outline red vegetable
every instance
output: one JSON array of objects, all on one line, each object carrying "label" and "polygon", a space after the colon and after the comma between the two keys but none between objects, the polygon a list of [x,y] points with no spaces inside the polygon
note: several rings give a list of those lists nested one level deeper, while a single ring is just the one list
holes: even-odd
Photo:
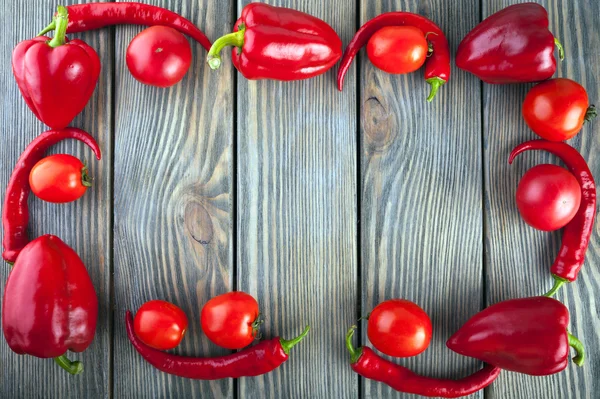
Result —
[{"label": "red vegetable", "polygon": [[428,347],[431,340],[432,332],[431,320],[425,311],[414,303],[407,300],[397,299],[393,299],[382,302],[375,307],[368,317],[368,325],[367,334],[370,341],[376,349],[390,356],[401,357],[408,357],[417,355],[422,352]]},{"label": "red vegetable", "polygon": [[135,79],[145,84],[160,87],[169,87],[174,85],[182,79],[190,67],[192,56],[191,48],[186,38],[173,28],[162,26],[154,26],[144,30],[134,37],[127,49],[126,56],[126,62],[129,70]]},{"label": "red vegetable", "polygon": [[236,378],[262,375],[276,369],[288,359],[289,351],[308,334],[309,329],[308,325],[301,335],[291,340],[285,340],[278,338],[262,341],[250,348],[225,356],[210,358],[197,358],[173,355],[154,349],[146,345],[135,335],[131,313],[127,310],[126,317],[126,325],[128,338],[138,353],[149,363],[158,370],[174,375],[182,377],[203,380],[213,380],[225,378]]},{"label": "red vegetable", "polygon": [[554,45],[558,47],[561,61],[564,57],[562,46],[548,29],[549,24],[547,11],[541,5],[534,3],[522,3],[509,6],[488,17],[467,34],[458,47],[456,57],[456,66],[475,75],[485,82],[498,84],[541,81],[549,78],[556,72],[556,61],[554,57]]},{"label": "red vegetable", "polygon": [[251,296],[243,292],[230,292],[215,297],[209,300],[202,309],[201,314],[201,323],[203,331],[210,340],[219,346],[230,349],[240,349],[250,344],[257,337],[259,327],[262,322],[259,313],[259,307],[257,301]]},{"label": "red vegetable", "polygon": [[[67,7],[69,15],[69,24],[66,33],[74,33],[98,29],[111,25],[130,24],[150,26],[158,25],[171,27],[189,36],[200,44],[208,51],[211,46],[209,39],[193,23],[181,16],[171,11],[161,7],[135,2],[102,2],[71,5]],[[55,29],[57,25],[55,20],[37,35],[40,36]]]},{"label": "red vegetable", "polygon": [[188,326],[188,320],[186,314],[178,306],[162,300],[152,300],[143,304],[135,315],[134,324],[134,330],[136,335],[142,342],[151,347],[160,350],[167,350],[172,349],[179,345],[184,336]]},{"label": "red vegetable", "polygon": [[56,236],[44,235],[32,241],[21,252],[7,280],[2,307],[2,326],[5,338],[10,348],[18,354],[27,354],[42,358],[54,358],[57,363],[71,374],[79,374],[83,369],[81,362],[71,362],[65,355],[66,351],[83,352],[91,343],[95,334],[98,307],[96,292],[84,265],[76,253]]},{"label": "red vegetable", "polygon": [[2,214],[2,220],[4,231],[3,247],[4,245],[3,259],[10,263],[14,263],[19,253],[29,241],[27,235],[27,227],[29,215],[27,202],[30,190],[29,181],[30,172],[33,167],[43,156],[48,148],[65,139],[72,138],[83,142],[92,149],[98,160],[101,160],[101,153],[98,145],[92,136],[80,129],[72,128],[68,128],[61,130],[52,130],[44,132],[30,143],[18,160],[13,171],[7,187]]},{"label": "red vegetable", "polygon": [[87,173],[87,167],[77,158],[71,155],[65,154],[55,154],[47,157],[39,161],[32,169],[29,178],[29,182],[32,192],[39,198],[47,202],[60,203],[64,203],[74,201],[82,197],[91,185],[91,180]]},{"label": "red vegetable", "polygon": [[577,82],[564,78],[556,78],[541,83],[533,87],[528,93],[523,104],[522,111],[525,120],[528,125],[538,136],[551,141],[561,141],[570,139],[580,131],[585,121],[589,122],[598,115],[594,105],[590,106],[586,90]]},{"label": "red vegetable", "polygon": [[67,41],[65,34],[68,18],[65,7],[59,6],[56,19],[57,29],[55,36],[52,40],[46,37],[39,37],[19,43],[13,51],[12,66],[14,76],[23,97],[29,107],[42,122],[54,129],[60,129],[66,127],[84,108],[92,94],[97,82],[100,71],[100,61],[94,49],[81,40]]},{"label": "red vegetable", "polygon": [[536,297],[508,300],[493,305],[476,314],[447,341],[448,348],[460,354],[478,359],[503,369],[533,375],[550,375],[564,370],[568,363],[569,345],[577,351],[577,356],[572,360],[581,367],[585,359],[583,345],[566,330],[569,319],[568,309],[561,303],[555,299],[542,296]]},{"label": "red vegetable", "polygon": [[425,62],[428,52],[428,44],[424,34],[420,29],[410,26],[388,26],[377,31],[369,40],[367,44],[367,54],[370,61],[378,68],[388,73],[399,74],[410,73],[420,68]]},{"label": "red vegetable", "polygon": [[593,229],[596,210],[596,186],[592,175],[583,157],[573,148],[563,142],[551,142],[543,140],[533,140],[521,144],[512,150],[509,159],[509,165],[516,156],[525,151],[532,150],[545,150],[559,157],[567,166],[578,182],[581,188],[581,204],[573,219],[564,227],[561,247],[551,269],[552,274],[555,280],[555,285],[546,295],[552,295],[566,282],[574,282],[585,260],[585,255]]},{"label": "red vegetable", "polygon": [[351,366],[352,370],[363,377],[384,383],[397,391],[431,397],[455,398],[469,395],[490,385],[498,376],[501,370],[497,367],[487,365],[482,369],[464,378],[457,380],[434,378],[419,375],[407,368],[388,361],[377,355],[374,351],[367,347],[355,349],[352,344],[352,337],[356,328],[354,325],[349,331],[346,337],[346,345],[351,357]]},{"label": "red vegetable", "polygon": [[407,12],[389,12],[380,15],[372,19],[363,25],[356,33],[344,52],[338,72],[337,80],[339,90],[342,91],[344,78],[354,58],[360,49],[365,46],[371,37],[382,28],[392,26],[412,26],[419,29],[429,35],[427,36],[431,44],[433,52],[426,63],[425,70],[425,78],[427,83],[431,85],[431,91],[426,101],[432,101],[439,88],[449,80],[450,74],[450,54],[447,40],[441,29],[434,23],[428,19],[420,15]]},{"label": "red vegetable", "polygon": [[218,69],[221,63],[220,52],[225,46],[233,46],[232,55],[234,66],[246,79],[272,79],[286,81],[305,79],[319,75],[330,69],[341,56],[341,40],[335,31],[325,22],[313,16],[296,10],[259,3],[249,3],[242,11],[241,17],[234,24],[234,33],[223,36],[215,41],[208,54],[208,63],[212,69]]},{"label": "red vegetable", "polygon": [[563,227],[572,220],[579,208],[581,199],[581,189],[578,182],[572,174],[563,168],[554,165],[544,164],[535,166],[527,171],[520,181],[516,193],[516,202],[520,213],[526,223],[539,230],[546,231],[553,231]]}]

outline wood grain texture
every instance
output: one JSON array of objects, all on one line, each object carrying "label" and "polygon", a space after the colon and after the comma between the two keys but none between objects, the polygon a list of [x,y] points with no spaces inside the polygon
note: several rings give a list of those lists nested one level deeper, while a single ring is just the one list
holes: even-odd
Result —
[{"label": "wood grain texture", "polygon": [[[110,255],[111,240],[110,207],[112,196],[110,161],[112,157],[111,134],[112,73],[113,53],[112,38],[108,30],[72,35],[85,41],[95,49],[100,57],[103,69],[98,84],[88,105],[70,125],[86,130],[96,138],[102,150],[103,159],[98,163],[89,148],[73,140],[64,141],[53,148],[50,153],[68,153],[87,160],[91,174],[94,178],[93,186],[82,199],[70,204],[53,204],[45,203],[31,195],[30,203],[30,238],[46,234],[55,234],[76,251],[84,262],[91,277],[99,299],[99,312],[96,336],[90,347],[81,354],[68,354],[72,360],[81,360],[84,364],[84,373],[76,377],[70,376],[51,360],[15,355],[2,338],[0,346],[0,397],[25,398],[88,398],[92,391],[97,398],[109,398],[111,342],[110,329],[110,277],[112,270]],[[3,15],[0,86],[3,96],[3,105],[0,109],[0,171],[1,200],[3,205],[6,186],[18,157],[28,144],[38,135],[49,129],[36,118],[26,105],[20,94],[11,71],[11,55],[13,47],[19,42],[31,38],[51,21],[56,5],[54,1],[46,0],[2,2],[0,6]],[[0,276],[4,282],[9,274],[9,266],[3,263]],[[0,284],[0,294],[3,295],[4,284]]]},{"label": "wood grain texture", "polygon": [[[294,347],[286,364],[268,375],[239,380],[239,398],[341,398],[358,397],[357,378],[350,370],[343,342],[345,331],[356,317],[356,286],[357,282],[356,245],[356,104],[354,74],[349,75],[343,94],[337,91],[335,83],[336,68],[314,79],[294,82],[248,81],[238,74],[238,234],[238,288],[256,296],[265,317],[264,336],[290,337],[299,334],[306,323],[312,326],[311,332],[302,343]],[[345,0],[340,2],[274,1],[268,2],[308,12],[328,22],[347,44],[353,33],[356,7],[354,0]]]},{"label": "wood grain texture", "polygon": [[[366,315],[380,302],[393,298],[404,298],[419,304],[432,318],[433,338],[428,350],[417,357],[408,359],[389,359],[424,375],[445,378],[459,378],[480,368],[479,362],[455,354],[446,348],[445,340],[482,306],[482,187],[480,98],[478,81],[452,66],[450,81],[441,88],[431,104],[425,101],[429,91],[421,70],[407,75],[391,75],[379,70],[368,61],[366,50],[360,51],[361,156],[361,220],[362,314]],[[469,26],[476,24],[479,13],[478,3],[470,1],[393,1],[381,0],[361,2],[361,25],[379,14],[390,11],[407,11],[425,16],[438,24],[447,35],[452,55]],[[363,380],[363,398],[411,398],[415,396],[399,393],[380,383]],[[363,332],[363,343],[370,345]]]},{"label": "wood grain texture", "polygon": [[[125,64],[125,54],[129,41],[144,28],[131,26],[116,29],[116,94],[115,213],[115,283],[116,289],[115,330],[114,397],[181,398],[185,397],[224,398],[233,397],[232,380],[206,382],[180,378],[159,372],[143,361],[131,346],[125,334],[124,315],[127,309],[136,310],[145,302],[152,299],[163,299],[179,305],[189,317],[189,329],[182,343],[174,352],[191,356],[214,356],[225,353],[207,340],[200,331],[199,312],[206,301],[213,296],[231,290],[233,278],[232,257],[232,175],[233,100],[232,68],[226,64],[216,73],[206,65],[206,53],[199,44],[192,42],[193,62],[184,79],[172,88],[162,89],[141,84],[132,77]],[[201,1],[151,1],[187,17],[204,30],[210,38],[215,38],[229,31],[233,12],[231,2]]]},{"label": "wood grain texture", "polygon": [[[521,154],[512,166],[507,165],[507,158],[512,148],[520,143],[537,137],[527,126],[521,117],[521,105],[528,90],[533,85],[518,85],[502,86],[484,85],[485,192],[486,210],[485,250],[486,254],[487,303],[492,304],[505,299],[543,294],[553,285],[549,269],[559,249],[561,232],[544,233],[534,230],[522,221],[516,207],[514,197],[519,180],[530,167],[542,163],[561,164],[556,157],[538,151]],[[589,355],[582,369],[571,363],[564,372],[546,377],[536,377],[507,373],[488,389],[487,397],[500,399],[527,398],[551,399],[556,398],[597,398],[600,391],[600,361],[598,355],[600,348],[600,315],[597,301],[600,284],[599,228],[596,224],[583,268],[577,281],[564,287],[556,297],[569,308],[571,314],[570,331],[583,341]],[[587,89],[591,102],[597,102],[600,97],[598,78],[600,74],[600,39],[597,18],[600,13],[600,3],[593,1],[583,0],[578,2],[540,1],[549,12],[551,30],[565,46],[566,59],[559,66],[556,76],[571,78],[581,83]],[[581,133],[567,143],[578,149],[587,161],[597,181],[600,177],[600,138],[597,121],[584,127]],[[483,0],[483,13],[485,17],[514,2],[506,0]]]}]

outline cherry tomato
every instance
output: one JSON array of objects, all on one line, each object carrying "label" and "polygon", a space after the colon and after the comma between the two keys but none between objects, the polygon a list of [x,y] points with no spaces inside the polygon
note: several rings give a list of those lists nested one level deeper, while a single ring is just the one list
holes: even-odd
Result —
[{"label": "cherry tomato", "polygon": [[222,347],[230,349],[240,349],[250,344],[255,338],[258,332],[258,327],[260,323],[258,303],[253,297],[243,292],[236,291],[220,295],[213,298],[206,303],[201,312],[201,325],[204,332],[211,341]]},{"label": "cherry tomato", "polygon": [[581,188],[575,177],[567,170],[556,165],[542,164],[533,167],[526,172],[519,183],[516,194],[516,200],[519,211],[526,223],[539,230],[550,231],[562,228],[573,218],[579,208],[581,199]]},{"label": "cherry tomato", "polygon": [[367,335],[374,347],[386,355],[398,357],[407,357],[414,356],[424,351],[430,344],[432,333],[432,327],[430,319],[425,311],[414,303],[407,300],[397,299],[392,299],[380,303],[371,313],[368,320]]},{"label": "cherry tomato", "polygon": [[160,87],[168,87],[176,84],[183,78],[190,66],[192,55],[190,46],[186,38],[179,32],[172,28],[163,26],[153,26],[144,30],[134,37],[127,49],[126,56],[126,62],[130,72],[137,80],[145,84]]},{"label": "cherry tomato", "polygon": [[175,348],[182,340],[186,332],[188,325],[188,320],[186,314],[178,306],[162,300],[152,300],[143,304],[137,312],[134,319],[134,332],[145,344],[159,350],[167,350]]},{"label": "cherry tomato", "polygon": [[410,26],[390,26],[378,30],[369,40],[367,44],[367,54],[370,61],[378,68],[388,73],[399,74],[410,73],[420,68],[425,62],[428,52],[428,44],[424,34],[420,29]]},{"label": "cherry tomato", "polygon": [[29,180],[30,186],[32,191],[36,196],[45,201],[55,203],[63,203],[75,201],[85,194],[86,190],[91,186],[91,180],[88,175],[86,166],[77,158],[68,154],[56,154],[44,158],[34,165],[30,173]]},{"label": "cherry tomato", "polygon": [[584,122],[592,119],[597,115],[594,106],[590,107],[586,90],[578,83],[572,80],[564,78],[554,78],[538,84],[531,89],[526,96],[522,109],[523,116],[527,124],[536,134],[545,139],[553,141],[560,141],[567,140],[576,135],[581,129]]}]

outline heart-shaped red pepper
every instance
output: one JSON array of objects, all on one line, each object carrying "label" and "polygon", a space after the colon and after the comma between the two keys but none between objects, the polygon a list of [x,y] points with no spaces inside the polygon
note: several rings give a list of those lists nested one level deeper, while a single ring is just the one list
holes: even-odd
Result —
[{"label": "heart-shaped red pepper", "polygon": [[81,112],[89,100],[97,82],[101,67],[99,58],[95,50],[81,40],[67,41],[65,35],[68,22],[67,8],[59,6],[55,19],[57,28],[54,38],[39,37],[19,43],[14,49],[12,61],[13,73],[24,99],[29,107],[40,120],[53,129],[61,129],[68,126],[73,119]]}]

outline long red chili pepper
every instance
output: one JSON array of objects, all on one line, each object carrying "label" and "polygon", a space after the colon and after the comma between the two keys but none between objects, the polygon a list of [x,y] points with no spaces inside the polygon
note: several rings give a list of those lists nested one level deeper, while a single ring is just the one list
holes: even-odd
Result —
[{"label": "long red chili pepper", "polygon": [[[208,51],[211,47],[211,43],[204,33],[189,20],[171,11],[161,7],[135,2],[125,2],[119,3],[108,2],[104,3],[87,3],[67,6],[69,22],[66,33],[73,33],[87,31],[120,24],[132,24],[150,26],[156,25],[169,26],[189,36],[198,42]],[[56,25],[54,21],[37,35],[40,36],[55,29]]]},{"label": "long red chili pepper", "polygon": [[454,398],[469,395],[490,385],[500,374],[501,369],[487,364],[480,370],[468,376],[458,380],[432,378],[419,375],[407,368],[393,363],[382,358],[368,347],[354,348],[351,340],[357,326],[353,326],[348,332],[346,338],[346,346],[351,355],[351,366],[353,371],[366,378],[381,382],[400,392],[409,393],[430,397]]},{"label": "long red chili pepper", "polygon": [[85,131],[75,128],[67,128],[60,130],[51,130],[43,133],[32,141],[21,155],[13,171],[7,187],[2,216],[4,234],[3,247],[4,245],[3,259],[10,263],[14,263],[21,250],[28,244],[27,229],[29,214],[27,202],[30,190],[29,177],[31,170],[36,163],[43,158],[45,152],[52,146],[65,139],[71,138],[81,141],[90,147],[99,161],[101,157],[101,151],[95,139]]},{"label": "long red chili pepper", "polygon": [[363,25],[356,33],[351,41],[345,49],[339,69],[337,78],[339,91],[343,90],[343,83],[345,75],[358,51],[365,46],[373,34],[382,28],[390,26],[412,26],[418,28],[425,33],[432,33],[427,36],[433,48],[433,52],[426,62],[425,69],[425,78],[427,83],[431,85],[431,91],[426,101],[432,101],[439,88],[449,80],[450,74],[450,55],[448,43],[445,35],[441,29],[432,21],[420,15],[407,12],[389,12],[380,15],[372,19]]},{"label": "long red chili pepper", "polygon": [[135,349],[146,361],[159,370],[174,375],[187,378],[203,380],[213,380],[225,378],[234,378],[256,376],[267,373],[277,368],[287,360],[290,349],[298,343],[307,335],[309,330],[308,325],[299,336],[290,340],[284,340],[279,337],[263,341],[251,347],[233,354],[219,357],[207,358],[199,358],[174,355],[154,349],[143,343],[135,334],[133,326],[133,318],[130,311],[126,311],[126,328],[128,337]]},{"label": "long red chili pepper", "polygon": [[509,158],[510,165],[516,156],[525,151],[532,150],[544,150],[557,156],[566,164],[581,186],[581,201],[579,209],[571,221],[564,227],[561,247],[551,269],[555,282],[553,288],[545,296],[551,296],[566,282],[572,282],[576,280],[578,274],[584,263],[585,255],[593,229],[596,207],[596,186],[591,172],[586,162],[577,150],[562,142],[552,142],[544,140],[533,140],[521,144],[513,149]]}]

